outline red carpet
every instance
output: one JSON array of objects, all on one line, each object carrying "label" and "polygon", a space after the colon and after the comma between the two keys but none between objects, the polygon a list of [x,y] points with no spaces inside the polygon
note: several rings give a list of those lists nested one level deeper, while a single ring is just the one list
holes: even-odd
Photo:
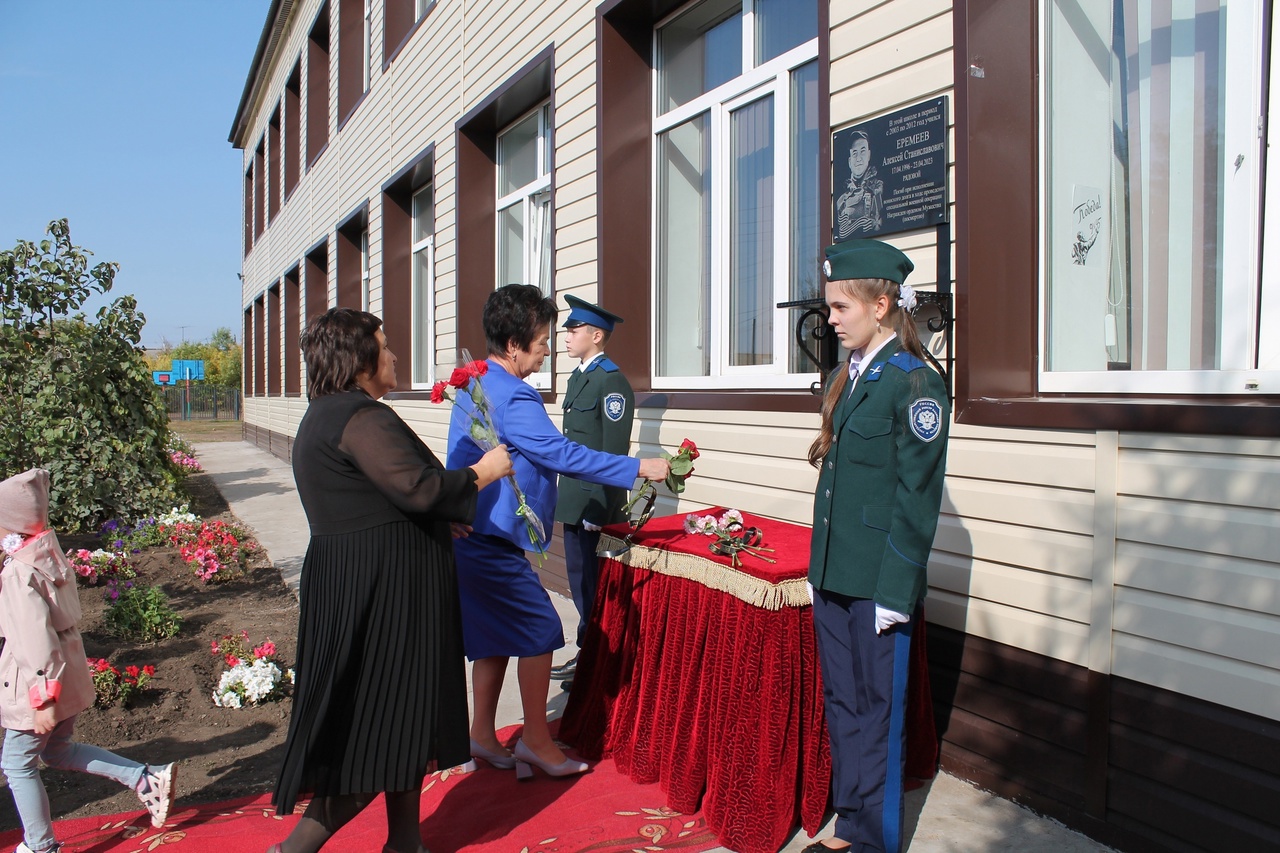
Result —
[{"label": "red carpet", "polygon": [[[424,781],[422,837],[431,853],[628,853],[632,851],[704,851],[718,846],[700,815],[681,815],[664,808],[665,799],[657,784],[637,785],[618,773],[609,759],[594,764],[590,773],[568,780],[551,779],[537,771],[533,782],[517,783],[514,772],[496,770],[483,763],[477,771],[464,774],[448,771],[433,774]],[[286,836],[304,810],[304,801],[292,817],[276,818],[268,795],[183,809],[180,795],[165,829],[153,831],[143,811],[55,822],[55,832],[66,853],[138,853],[161,850],[171,853],[259,853]],[[380,798],[337,834],[325,850],[358,853],[381,850],[386,831],[385,812]],[[22,838],[19,829],[0,833],[0,850],[12,850]],[[513,736],[514,728],[501,733]]]}]

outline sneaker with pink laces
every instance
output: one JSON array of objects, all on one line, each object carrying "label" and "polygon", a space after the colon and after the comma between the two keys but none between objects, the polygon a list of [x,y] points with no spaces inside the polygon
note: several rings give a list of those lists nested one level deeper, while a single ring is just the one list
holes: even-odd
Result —
[{"label": "sneaker with pink laces", "polygon": [[171,763],[155,769],[148,766],[144,774],[145,789],[137,793],[140,800],[150,814],[153,828],[161,828],[167,819],[174,792],[176,779],[176,765]]}]

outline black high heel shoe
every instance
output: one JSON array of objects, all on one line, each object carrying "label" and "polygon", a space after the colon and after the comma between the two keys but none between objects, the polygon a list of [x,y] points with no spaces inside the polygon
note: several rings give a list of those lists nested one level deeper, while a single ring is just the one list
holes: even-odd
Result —
[{"label": "black high heel shoe", "polygon": [[541,759],[519,739],[516,744],[513,753],[517,777],[518,781],[527,781],[533,778],[533,770],[531,765],[536,766],[548,775],[557,778],[573,776],[587,772],[591,767],[586,763],[568,758],[558,764],[550,764]]}]

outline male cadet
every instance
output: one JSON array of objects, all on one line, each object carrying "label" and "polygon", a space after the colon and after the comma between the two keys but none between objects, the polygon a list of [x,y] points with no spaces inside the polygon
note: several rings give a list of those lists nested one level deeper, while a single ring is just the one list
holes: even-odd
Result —
[{"label": "male cadet", "polygon": [[[577,297],[567,295],[571,313],[563,323],[566,353],[581,362],[569,379],[563,399],[564,436],[591,449],[629,456],[635,398],[630,383],[616,365],[603,352],[616,324],[623,322],[621,317]],[[559,494],[555,519],[563,524],[566,567],[573,600],[580,617],[576,640],[580,648],[596,593],[598,574],[597,550],[602,526],[624,520],[621,509],[626,499],[626,489],[595,484],[561,475],[559,482]],[[564,681],[563,688],[571,689],[577,661],[576,657],[552,670],[553,677]]]}]

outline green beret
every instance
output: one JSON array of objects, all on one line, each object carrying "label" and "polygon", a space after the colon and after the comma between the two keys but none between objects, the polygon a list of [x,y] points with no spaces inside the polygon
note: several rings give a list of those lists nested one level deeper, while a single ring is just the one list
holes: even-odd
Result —
[{"label": "green beret", "polygon": [[826,260],[823,267],[824,273],[829,280],[870,279],[883,279],[902,284],[909,273],[914,269],[914,265],[904,253],[892,245],[874,239],[854,239],[830,246],[825,249]]}]

